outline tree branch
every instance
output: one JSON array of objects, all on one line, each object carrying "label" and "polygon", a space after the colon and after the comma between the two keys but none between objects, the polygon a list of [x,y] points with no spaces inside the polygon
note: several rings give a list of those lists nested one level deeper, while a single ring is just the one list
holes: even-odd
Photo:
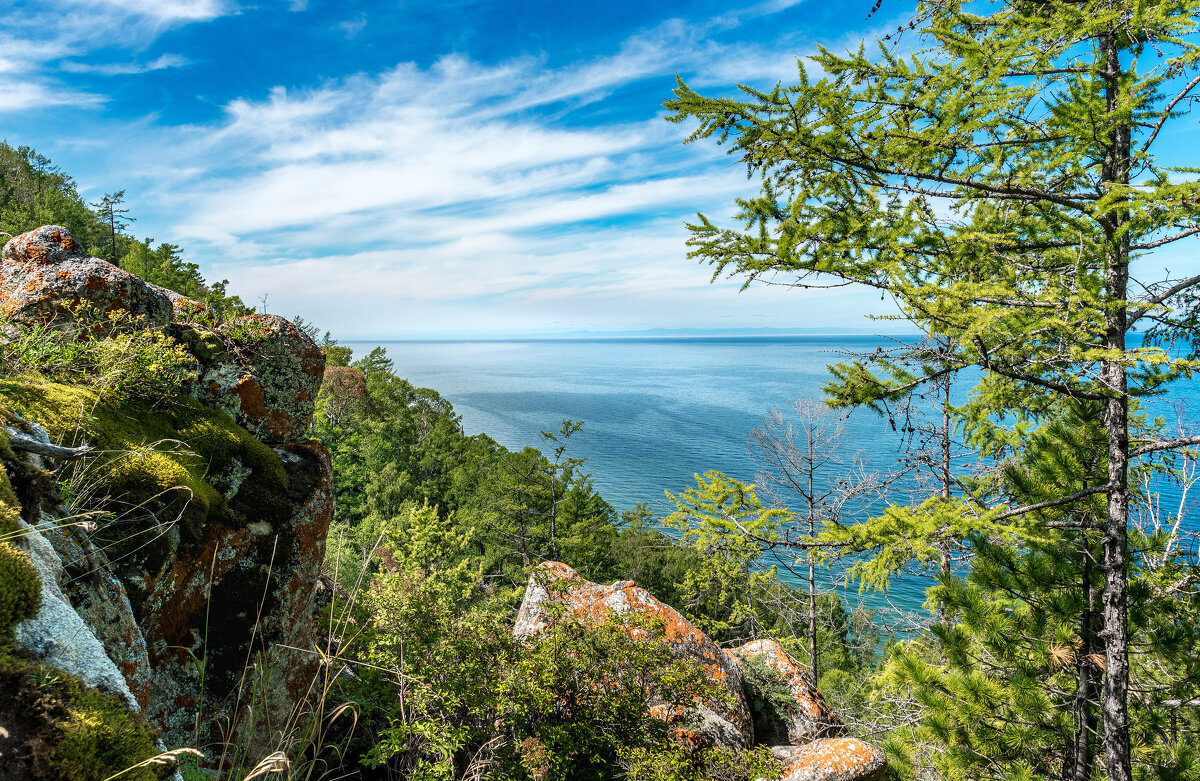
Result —
[{"label": "tree branch", "polygon": [[1129,456],[1134,457],[1147,454],[1148,453],[1155,452],[1193,445],[1200,445],[1200,436],[1193,436],[1176,439],[1149,443],[1136,447],[1129,451]]},{"label": "tree branch", "polygon": [[13,449],[32,453],[49,458],[66,461],[75,460],[82,457],[93,450],[92,446],[86,444],[75,448],[64,447],[41,442],[10,427],[6,427],[8,438],[8,443]]},{"label": "tree branch", "polygon": [[[1112,486],[1108,484],[1094,486],[1060,498],[1013,509],[1000,514],[990,519],[996,521],[1026,514],[1040,510],[1065,505],[1083,498],[1108,491]],[[1078,523],[1071,523],[1072,527],[1078,527],[1083,525]],[[1056,524],[1055,528],[1063,524]]]}]

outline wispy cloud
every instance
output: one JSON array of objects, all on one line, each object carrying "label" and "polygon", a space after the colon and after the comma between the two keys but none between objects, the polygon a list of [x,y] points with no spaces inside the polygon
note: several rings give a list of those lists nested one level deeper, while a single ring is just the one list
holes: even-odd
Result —
[{"label": "wispy cloud", "polygon": [[365,13],[360,13],[357,18],[344,20],[337,25],[337,27],[347,39],[352,39],[358,35],[367,25],[367,17]]},{"label": "wispy cloud", "polygon": [[[166,30],[183,24],[208,21],[234,9],[222,0],[58,0],[6,12],[6,30],[0,33],[0,114],[71,104],[83,107],[106,103],[105,95],[71,86],[61,76],[65,74],[132,75],[188,65],[188,60],[179,54],[163,54],[147,62],[112,62],[114,51],[141,53]],[[91,59],[103,50],[105,62]]]},{"label": "wispy cloud", "polygon": [[[698,85],[769,84],[795,75],[795,42],[745,42],[718,32],[780,11],[796,2],[768,0],[717,20],[668,19],[631,34],[608,51],[562,64],[538,52],[483,62],[462,51],[419,64],[412,62],[296,86],[264,88],[225,103],[218,118],[171,126],[150,117],[129,119],[68,143],[97,145],[139,214],[139,229],[187,245],[189,257],[250,301],[264,293],[288,315],[297,312],[348,335],[425,333],[495,328],[528,329],[549,317],[569,328],[641,327],[701,325],[719,313],[752,325],[794,324],[797,319],[778,289],[735,295],[736,283],[710,288],[708,272],[687,259],[685,220],[699,210],[727,218],[734,197],[755,189],[740,167],[712,147],[681,147],[685,129],[663,122],[660,101],[668,97],[676,71]],[[185,56],[166,54],[142,61],[138,47],[106,51],[100,63],[85,32],[24,44],[37,50],[38,79],[17,81],[33,72],[19,62],[11,66],[14,82],[4,81],[10,50],[0,46],[0,110],[55,100],[54,72],[118,76],[186,66]],[[161,30],[239,11],[231,2],[68,0],[104,11],[110,21],[131,18],[146,44]],[[845,319],[849,306],[807,306],[803,317]],[[351,38],[365,28],[365,15],[330,26]],[[305,11],[305,0],[289,0],[288,10]],[[69,100],[99,102],[103,97],[74,94]],[[122,144],[99,144],[98,137],[122,138]],[[112,62],[124,50],[129,62]]]},{"label": "wispy cloud", "polygon": [[108,18],[121,17],[139,17],[165,24],[185,23],[210,20],[231,12],[232,4],[223,0],[67,0],[69,5],[89,9]]},{"label": "wispy cloud", "polygon": [[118,75],[135,75],[160,70],[184,67],[190,64],[190,60],[179,55],[173,54],[164,54],[147,63],[128,62],[124,63],[92,63],[69,61],[63,61],[58,65],[61,70],[71,73],[90,73],[113,76]]}]

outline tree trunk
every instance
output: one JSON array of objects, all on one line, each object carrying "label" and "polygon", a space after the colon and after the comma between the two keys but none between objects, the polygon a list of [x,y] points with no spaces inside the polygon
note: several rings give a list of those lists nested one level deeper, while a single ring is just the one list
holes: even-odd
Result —
[{"label": "tree trunk", "polygon": [[[1101,363],[1101,380],[1110,395],[1105,404],[1104,423],[1107,433],[1107,501],[1103,548],[1105,582],[1102,597],[1105,673],[1101,704],[1105,761],[1109,781],[1132,781],[1127,705],[1129,681],[1127,604],[1127,524],[1129,497],[1128,474],[1128,406],[1126,369],[1121,357],[1109,358]],[[1119,210],[1101,218],[1108,242],[1104,347],[1122,356],[1126,345],[1127,315],[1125,305],[1129,275],[1129,251],[1127,234],[1120,230],[1129,217]],[[1127,123],[1113,128],[1104,159],[1103,182],[1121,185],[1129,181],[1130,129]],[[1110,122],[1118,110],[1121,69],[1113,31],[1101,38],[1107,115]]]},{"label": "tree trunk", "polygon": [[[808,554],[808,629],[810,649],[810,671],[813,685],[816,685],[818,678],[818,659],[816,617],[816,600],[815,565],[811,549]],[[808,428],[807,444],[808,452],[808,531],[810,539],[815,536],[816,509],[813,505],[815,498],[815,475],[814,428],[810,420]]]},{"label": "tree trunk", "polygon": [[1063,769],[1063,781],[1090,781],[1092,758],[1090,737],[1094,727],[1091,706],[1096,687],[1095,675],[1096,667],[1091,658],[1096,651],[1095,624],[1093,606],[1094,594],[1092,588],[1091,552],[1085,532],[1082,536],[1082,574],[1081,583],[1085,606],[1080,617],[1080,636],[1079,649],[1076,657],[1077,685],[1073,706],[1075,717],[1075,733],[1067,746]]}]

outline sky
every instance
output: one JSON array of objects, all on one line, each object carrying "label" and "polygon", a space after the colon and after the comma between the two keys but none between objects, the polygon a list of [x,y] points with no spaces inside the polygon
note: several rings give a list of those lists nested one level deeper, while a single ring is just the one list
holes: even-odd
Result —
[{"label": "sky", "polygon": [[712,143],[682,144],[690,128],[663,121],[677,74],[703,94],[732,94],[737,81],[764,88],[796,78],[796,61],[823,45],[840,51],[893,30],[910,12],[907,0],[890,0],[871,18],[869,0],[763,0],[738,5],[722,0],[506,0],[31,0],[0,0],[0,126],[8,143],[31,145],[74,177],[87,200],[124,189],[134,235],[179,244],[209,279],[230,279],[230,290],[269,312],[303,318],[346,339],[529,335],[674,329],[894,330],[865,316],[892,310],[874,294],[850,289],[807,291],[711,279],[711,269],[687,257],[685,221],[701,211],[719,221],[731,215],[735,198],[758,190],[739,164]]},{"label": "sky", "polygon": [[715,0],[608,0],[605,4],[540,0],[390,0],[40,0],[0,3],[0,126],[8,143],[31,145],[74,177],[87,200],[124,189],[135,236],[181,244],[209,279],[225,279],[247,302],[285,316],[298,315],[347,339],[636,331],[646,329],[879,329],[863,315],[880,307],[877,297],[845,290],[811,294],[766,285],[741,292],[737,279],[710,284],[711,269],[687,257],[685,221],[700,211],[718,218],[731,214],[734,198],[757,190],[740,167],[713,144],[681,144],[689,129],[663,120],[677,74],[709,94],[730,94],[736,81],[766,87],[795,79],[797,60],[822,44],[841,49],[895,28],[887,10],[868,20],[870,1],[768,0],[739,6]]}]

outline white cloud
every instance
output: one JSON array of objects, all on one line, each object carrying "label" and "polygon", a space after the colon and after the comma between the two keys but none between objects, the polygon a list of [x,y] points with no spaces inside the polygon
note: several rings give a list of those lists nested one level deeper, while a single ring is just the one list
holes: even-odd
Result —
[{"label": "white cloud", "polygon": [[0,80],[0,113],[19,112],[65,105],[80,106],[94,105],[103,102],[103,97],[24,80]]},{"label": "white cloud", "polygon": [[105,103],[105,96],[67,87],[60,77],[61,73],[90,73],[102,75],[133,75],[162,69],[184,67],[189,61],[177,54],[163,54],[148,62],[97,62],[90,59],[95,51],[104,50],[106,59],[111,58],[113,49],[142,53],[164,30],[183,24],[207,21],[234,10],[224,0],[57,0],[7,12],[5,30],[0,33],[0,106],[0,114],[67,104],[89,106]]},{"label": "white cloud", "polygon": [[361,13],[357,18],[342,21],[337,26],[342,32],[347,39],[352,39],[367,26],[367,18],[365,13]]},{"label": "white cloud", "polygon": [[[124,139],[99,149],[109,170],[119,170],[143,231],[188,247],[188,256],[216,280],[227,276],[247,302],[269,292],[272,311],[297,313],[346,335],[405,334],[501,328],[530,329],[552,316],[566,328],[702,326],[720,316],[756,325],[822,325],[831,318],[843,323],[849,307],[808,306],[801,315],[784,307],[789,297],[776,290],[735,295],[736,283],[709,287],[709,271],[688,260],[684,222],[699,210],[726,216],[734,197],[756,190],[741,166],[710,145],[682,148],[687,129],[663,122],[657,100],[634,117],[603,102],[625,89],[661,84],[661,99],[668,97],[676,70],[698,85],[784,79],[796,68],[792,50],[719,43],[709,37],[710,25],[670,20],[631,37],[610,54],[551,68],[546,57],[530,54],[490,64],[452,53],[425,66],[409,63],[298,87],[278,87],[228,102],[220,119],[210,124],[166,127],[150,119],[89,136]],[[73,56],[71,67],[112,74],[184,65],[164,56],[143,65],[101,65]],[[229,11],[223,4],[195,4],[195,13]],[[186,18],[178,8],[163,10],[162,24]],[[132,10],[147,4],[85,1]]]},{"label": "white cloud", "polygon": [[230,12],[230,4],[222,0],[69,0],[70,4],[115,16],[128,17],[139,17],[160,23],[168,24],[207,21]]},{"label": "white cloud", "polygon": [[164,54],[147,63],[86,63],[70,61],[64,61],[59,66],[63,71],[73,73],[93,73],[101,75],[135,75],[159,70],[184,67],[190,64],[189,60],[179,55],[173,54]]}]

